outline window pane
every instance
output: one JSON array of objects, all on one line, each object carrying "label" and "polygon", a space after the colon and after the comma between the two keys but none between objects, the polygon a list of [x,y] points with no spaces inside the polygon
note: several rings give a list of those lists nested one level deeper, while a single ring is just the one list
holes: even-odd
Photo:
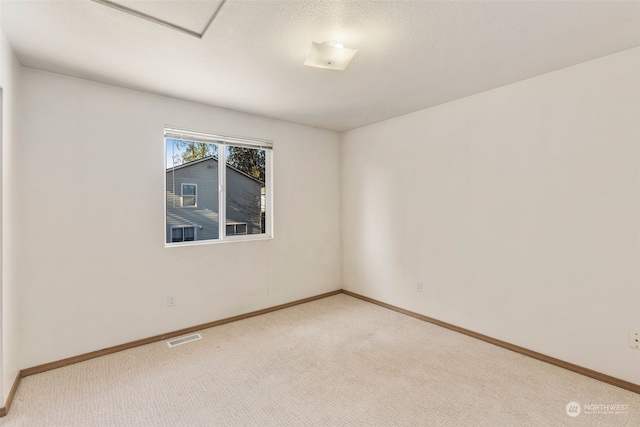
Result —
[{"label": "window pane", "polygon": [[181,228],[173,228],[172,231],[172,242],[179,242],[183,241],[183,229]]},{"label": "window pane", "polygon": [[185,196],[190,196],[188,195],[195,196],[196,194],[196,185],[184,184],[182,186],[182,195]]},{"label": "window pane", "polygon": [[[167,237],[167,243],[181,241],[219,239],[219,213],[218,156],[219,145],[214,144],[183,140],[174,140],[166,138],[165,142],[166,146],[166,223],[167,229],[180,230],[180,240],[175,240],[173,231]],[[197,234],[194,227],[198,227]],[[184,239],[182,234],[184,230]]]},{"label": "window pane", "polygon": [[185,206],[189,207],[192,206],[196,206],[196,197],[194,196],[183,196],[182,201],[182,205]]},{"label": "window pane", "polygon": [[185,227],[184,230],[184,241],[194,241],[195,235],[195,227]]},{"label": "window pane", "polygon": [[234,235],[235,233],[235,229],[234,225],[226,225],[226,235]]},{"label": "window pane", "polygon": [[239,224],[234,227],[234,234],[258,234],[263,233],[263,214],[266,210],[266,189],[265,185],[266,173],[266,150],[226,145],[226,216],[227,224]]}]

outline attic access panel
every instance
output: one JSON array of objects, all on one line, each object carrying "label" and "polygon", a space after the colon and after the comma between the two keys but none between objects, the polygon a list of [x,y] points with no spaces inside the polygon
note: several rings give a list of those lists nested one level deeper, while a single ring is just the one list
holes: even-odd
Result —
[{"label": "attic access panel", "polygon": [[96,3],[107,6],[139,18],[147,20],[201,39],[227,0],[218,0],[196,1],[191,0],[161,1],[117,0],[91,0]]}]

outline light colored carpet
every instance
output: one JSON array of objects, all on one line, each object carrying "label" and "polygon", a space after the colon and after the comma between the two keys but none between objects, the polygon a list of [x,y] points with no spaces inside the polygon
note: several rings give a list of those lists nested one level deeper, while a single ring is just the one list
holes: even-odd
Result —
[{"label": "light colored carpet", "polygon": [[[162,341],[25,378],[21,382],[8,416],[0,420],[0,426],[392,426],[561,426],[565,425],[640,426],[640,395],[570,372],[342,294],[276,312],[204,330],[200,340],[170,349]],[[630,406],[625,414],[581,414],[574,418],[567,416],[566,405],[572,401],[584,404],[622,404]]]}]

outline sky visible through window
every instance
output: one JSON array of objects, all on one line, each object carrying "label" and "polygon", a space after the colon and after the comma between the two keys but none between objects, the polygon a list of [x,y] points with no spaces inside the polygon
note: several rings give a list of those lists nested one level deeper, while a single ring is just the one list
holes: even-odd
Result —
[{"label": "sky visible through window", "polygon": [[181,159],[181,156],[185,149],[180,149],[175,143],[179,141],[168,139],[166,141],[166,168],[168,169],[176,165],[182,164],[180,161],[174,164],[174,159]]},{"label": "sky visible through window", "polygon": [[[189,143],[188,141],[179,141],[170,139],[166,139],[166,168],[169,169],[175,166],[178,166],[184,163],[183,159]],[[217,144],[206,144],[211,148],[210,152],[215,155],[217,152]]]}]

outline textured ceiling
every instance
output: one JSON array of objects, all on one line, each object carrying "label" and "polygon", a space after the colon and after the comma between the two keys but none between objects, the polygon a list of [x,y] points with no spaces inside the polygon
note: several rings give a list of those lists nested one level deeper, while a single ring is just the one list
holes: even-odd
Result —
[{"label": "textured ceiling", "polygon": [[[3,30],[22,65],[327,129],[344,131],[442,103],[640,45],[640,1],[468,1],[228,1],[201,40],[88,0],[65,1],[1,0]],[[345,72],[312,68],[302,65],[312,43],[334,40],[360,50]],[[162,18],[186,19],[189,25],[202,25],[199,14],[212,9],[209,2],[189,1],[124,2],[146,8]]]}]

